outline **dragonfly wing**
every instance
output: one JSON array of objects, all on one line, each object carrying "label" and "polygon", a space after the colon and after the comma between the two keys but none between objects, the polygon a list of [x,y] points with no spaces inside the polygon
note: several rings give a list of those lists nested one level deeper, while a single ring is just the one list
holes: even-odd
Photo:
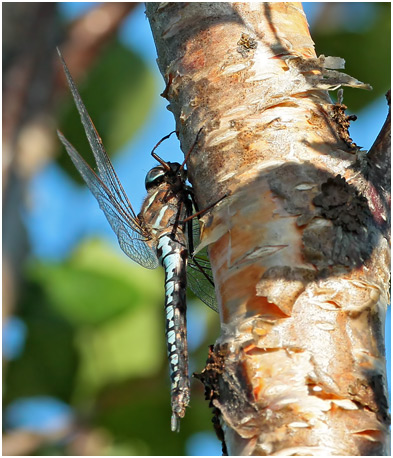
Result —
[{"label": "dragonfly wing", "polygon": [[200,242],[200,227],[198,219],[194,218],[192,221],[192,243],[189,242],[189,247],[190,255],[187,268],[187,277],[188,285],[191,290],[198,297],[207,305],[212,309],[217,312],[218,310],[213,278],[210,262],[208,257],[207,248],[202,249],[197,255],[193,256],[193,251]]},{"label": "dragonfly wing", "polygon": [[159,263],[155,251],[146,243],[149,239],[148,235],[144,233],[136,218],[130,212],[128,206],[124,205],[123,201],[119,202],[117,198],[111,192],[106,185],[62,134],[58,132],[59,137],[66,149],[75,166],[83,178],[90,190],[96,198],[107,219],[117,236],[121,249],[133,260],[146,268],[152,269],[157,267]]},{"label": "dragonfly wing", "polygon": [[101,139],[88,113],[66,64],[59,50],[58,53],[62,63],[66,77],[83,125],[86,135],[95,158],[100,178],[118,202],[130,212],[133,218],[137,217],[120,182],[115,172],[112,164],[106,152]]},{"label": "dragonfly wing", "polygon": [[200,227],[198,218],[194,218],[192,221],[192,244],[189,239],[189,250],[190,254],[187,269],[187,277],[188,285],[192,292],[214,311],[218,312],[217,300],[216,299],[214,283],[211,266],[208,256],[207,248],[202,249],[197,255],[193,256],[193,251],[200,242]]},{"label": "dragonfly wing", "polygon": [[210,264],[207,257],[200,253],[197,256],[190,257],[187,268],[187,279],[188,285],[192,292],[214,311],[218,312],[217,300],[216,299],[213,277]]}]

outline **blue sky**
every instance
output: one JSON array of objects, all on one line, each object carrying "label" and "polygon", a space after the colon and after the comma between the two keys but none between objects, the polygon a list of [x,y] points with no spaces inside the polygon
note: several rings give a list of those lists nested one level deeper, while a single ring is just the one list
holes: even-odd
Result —
[{"label": "blue sky", "polygon": [[[33,255],[42,259],[58,260],[68,256],[70,252],[82,238],[94,235],[104,235],[118,250],[116,238],[93,197],[88,190],[75,185],[56,164],[51,163],[32,180],[29,192],[32,204],[24,216],[29,235]],[[114,165],[135,209],[139,208],[145,194],[144,179],[146,173],[156,162],[150,155],[151,147],[162,137],[175,128],[172,114],[166,110],[167,101],[157,96],[156,104],[145,125],[116,158]],[[157,87],[164,90],[164,83],[155,62],[156,51],[147,20],[144,13],[144,5],[140,4],[123,25],[120,32],[120,40],[150,62],[158,82]],[[382,97],[364,111],[357,114],[359,119],[351,125],[351,135],[354,141],[365,149],[369,149],[377,135],[386,117],[387,111],[386,100]],[[213,433],[191,438],[188,447],[188,455],[221,455],[221,448]],[[159,154],[169,161],[181,161],[182,155],[176,138],[171,138],[162,145]],[[62,14],[71,19],[93,5],[92,3],[62,3],[61,8]],[[317,3],[303,3],[310,25],[319,7]],[[388,373],[390,373],[390,327],[388,333]],[[19,332],[23,335],[23,326],[14,323]]]}]

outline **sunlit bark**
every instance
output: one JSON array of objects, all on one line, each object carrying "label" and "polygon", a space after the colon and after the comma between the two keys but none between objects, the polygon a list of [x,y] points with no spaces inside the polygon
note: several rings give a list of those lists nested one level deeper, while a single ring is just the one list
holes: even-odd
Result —
[{"label": "sunlit bark", "polygon": [[204,128],[197,152],[190,157],[188,166],[199,207],[204,208],[223,196],[228,196],[202,219],[202,246],[208,245],[221,312],[221,333],[202,376],[223,432],[228,453],[236,455],[385,455],[388,422],[383,327],[388,294],[389,262],[387,193],[370,180],[382,166],[370,162],[349,137],[345,105],[331,103],[328,91],[347,86],[369,89],[368,85],[334,69],[342,69],[344,62],[339,58],[316,56],[301,3],[147,3],[147,10],[158,52],[158,63],[166,82],[165,96],[174,115],[184,151],[188,150],[200,128]]}]

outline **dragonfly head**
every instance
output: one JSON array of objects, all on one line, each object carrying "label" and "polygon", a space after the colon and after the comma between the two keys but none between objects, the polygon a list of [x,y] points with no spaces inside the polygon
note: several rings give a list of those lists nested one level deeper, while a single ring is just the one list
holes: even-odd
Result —
[{"label": "dragonfly head", "polygon": [[180,167],[182,166],[176,162],[166,162],[165,165],[160,165],[153,168],[147,173],[145,180],[145,186],[146,190],[148,190],[159,185],[164,182],[173,182],[177,179],[180,179],[183,183],[187,177],[187,173],[185,169]]}]

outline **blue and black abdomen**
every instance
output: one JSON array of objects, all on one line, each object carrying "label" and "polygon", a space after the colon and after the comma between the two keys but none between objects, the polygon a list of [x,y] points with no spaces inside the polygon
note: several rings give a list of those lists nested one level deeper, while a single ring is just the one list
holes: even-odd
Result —
[{"label": "blue and black abdomen", "polygon": [[166,330],[168,356],[170,367],[172,416],[171,427],[173,431],[179,430],[179,419],[183,417],[190,398],[190,384],[188,370],[187,332],[186,313],[186,284],[187,256],[186,241],[184,235],[178,231],[175,237],[172,233],[160,237],[157,249],[158,256],[165,270],[165,296]]}]

